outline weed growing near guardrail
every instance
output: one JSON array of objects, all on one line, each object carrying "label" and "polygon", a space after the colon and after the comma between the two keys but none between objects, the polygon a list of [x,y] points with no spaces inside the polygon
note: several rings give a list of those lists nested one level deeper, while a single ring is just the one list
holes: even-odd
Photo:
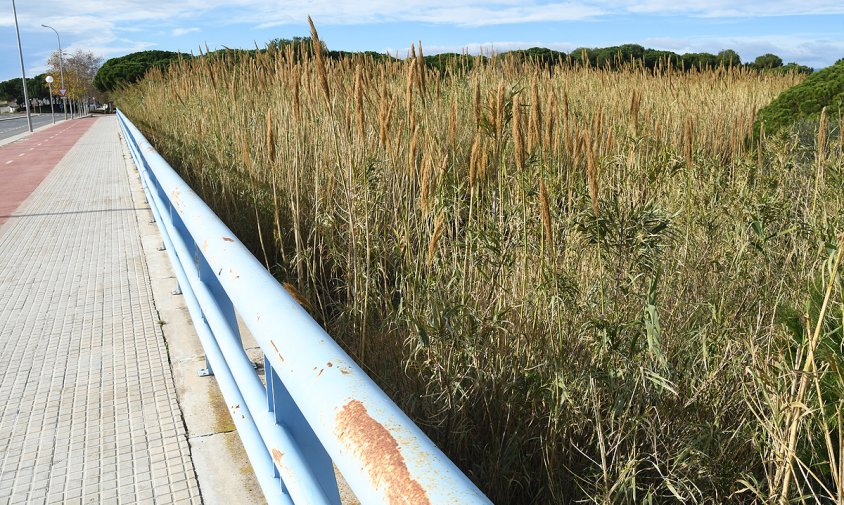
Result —
[{"label": "weed growing near guardrail", "polygon": [[584,67],[546,67],[505,57],[473,62],[470,57],[441,74],[420,65],[421,48],[405,61],[300,59],[290,49],[247,58],[182,61],[119,93],[118,104],[278,278],[288,282],[311,312],[492,499],[498,503],[775,501],[801,496],[820,501],[842,499],[844,369],[842,365],[841,233],[844,228],[844,163],[838,125],[830,125],[823,152],[793,136],[751,138],[756,111],[803,77],[734,69],[679,73],[665,67],[654,73],[633,67],[615,71]]}]

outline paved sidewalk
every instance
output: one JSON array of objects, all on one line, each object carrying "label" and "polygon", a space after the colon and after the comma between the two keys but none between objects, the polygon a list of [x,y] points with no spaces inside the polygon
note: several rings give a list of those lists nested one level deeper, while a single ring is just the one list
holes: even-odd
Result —
[{"label": "paved sidewalk", "polygon": [[162,332],[152,298],[152,293],[115,116],[88,120],[94,124],[4,224],[0,225],[0,503],[200,503],[200,496]]}]

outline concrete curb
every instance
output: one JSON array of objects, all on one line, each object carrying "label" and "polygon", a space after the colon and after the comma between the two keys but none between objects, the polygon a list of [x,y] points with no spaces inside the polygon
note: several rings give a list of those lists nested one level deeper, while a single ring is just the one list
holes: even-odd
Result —
[{"label": "concrete curb", "polygon": [[[165,251],[158,250],[162,239],[156,223],[150,221],[152,217],[140,179],[121,134],[120,140],[129,175],[136,214],[149,273],[155,307],[167,345],[171,371],[176,387],[176,392],[191,451],[191,458],[199,484],[203,505],[252,504],[266,503],[214,377],[199,377],[196,370],[205,367],[204,353],[181,295],[172,293],[178,285]],[[262,364],[260,349],[257,353],[253,350],[257,345],[245,335],[244,342],[253,361]]]},{"label": "concrete curb", "polygon": [[[22,119],[26,118],[26,115],[18,115],[20,116],[8,117],[0,117],[0,122],[4,121],[8,121],[18,119]],[[38,114],[31,114],[31,117],[41,116],[42,114],[40,113],[36,113]]]}]

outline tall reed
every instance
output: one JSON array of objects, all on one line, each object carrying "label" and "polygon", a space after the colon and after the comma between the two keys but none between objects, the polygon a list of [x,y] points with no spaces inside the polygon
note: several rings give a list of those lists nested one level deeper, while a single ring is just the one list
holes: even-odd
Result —
[{"label": "tall reed", "polygon": [[802,77],[733,68],[680,72],[668,61],[654,73],[632,64],[618,71],[572,64],[553,67],[504,55],[483,59],[464,54],[444,73],[423,64],[421,43],[406,60],[377,61],[370,56],[329,59],[312,24],[314,51],[272,51],[245,58],[228,53],[178,63],[122,91],[116,100],[188,181],[404,410],[498,503],[775,501],[800,499],[831,503],[841,499],[841,412],[844,395],[841,354],[842,297],[839,271],[832,268],[844,223],[841,152],[826,135],[822,164],[804,154],[810,147],[798,136],[752,137],[755,112]]}]

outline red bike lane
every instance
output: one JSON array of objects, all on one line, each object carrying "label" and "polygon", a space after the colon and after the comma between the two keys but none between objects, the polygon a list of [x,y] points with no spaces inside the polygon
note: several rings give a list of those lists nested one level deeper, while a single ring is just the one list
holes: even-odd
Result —
[{"label": "red bike lane", "polygon": [[55,125],[51,127],[34,133],[22,139],[0,147],[0,226],[4,223],[20,205],[38,186],[96,120],[96,118],[82,118]]}]

